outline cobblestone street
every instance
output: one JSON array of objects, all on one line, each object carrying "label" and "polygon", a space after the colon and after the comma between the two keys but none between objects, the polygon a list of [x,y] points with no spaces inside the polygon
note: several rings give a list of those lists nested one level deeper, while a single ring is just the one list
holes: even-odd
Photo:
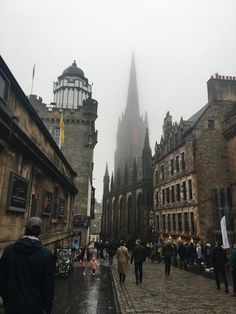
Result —
[{"label": "cobblestone street", "polygon": [[174,267],[172,267],[170,277],[165,278],[164,273],[164,264],[144,264],[144,276],[142,284],[136,285],[135,281],[133,265],[131,265],[127,276],[127,281],[125,286],[120,286],[116,265],[112,266],[113,276],[115,281],[115,285],[120,306],[121,313],[181,313],[201,314],[206,313],[212,314],[217,313],[236,313],[236,298],[231,298],[232,287],[230,287],[229,295],[225,293],[223,285],[220,291],[216,290],[215,281]]}]

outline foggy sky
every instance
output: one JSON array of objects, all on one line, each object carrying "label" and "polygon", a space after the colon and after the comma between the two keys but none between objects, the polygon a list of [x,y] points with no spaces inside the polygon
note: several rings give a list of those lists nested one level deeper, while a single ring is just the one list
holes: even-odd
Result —
[{"label": "foggy sky", "polygon": [[102,197],[103,179],[106,160],[109,164],[109,173],[113,170],[114,155],[118,118],[125,109],[132,51],[135,55],[140,109],[140,113],[148,112],[151,145],[153,151],[155,141],[159,142],[162,131],[163,118],[168,110],[173,117],[173,121],[179,121],[181,116],[186,120],[207,103],[206,81],[216,72],[223,75],[236,75],[236,0],[230,0],[128,0],[69,0],[65,1],[59,0],[42,1],[30,0],[0,0],[1,17],[0,22],[0,53],[26,94],[30,93],[33,64],[36,63],[34,88],[33,93],[42,97],[45,104],[53,101],[53,83],[62,72],[67,67],[75,60],[93,86],[93,96],[99,103],[97,125],[99,139],[95,151],[94,185],[96,189],[96,197],[100,202]]}]

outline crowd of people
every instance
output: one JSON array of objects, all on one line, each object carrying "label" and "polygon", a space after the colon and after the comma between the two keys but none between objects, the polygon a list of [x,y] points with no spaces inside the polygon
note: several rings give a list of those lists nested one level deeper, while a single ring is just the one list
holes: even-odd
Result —
[{"label": "crowd of people", "polygon": [[[112,266],[114,256],[117,256],[118,269],[120,284],[123,285],[126,283],[126,276],[129,263],[134,263],[135,276],[136,284],[142,284],[143,280],[143,263],[159,263],[164,259],[165,267],[165,275],[167,279],[170,275],[172,265],[179,266],[185,269],[190,269],[193,265],[198,265],[202,267],[207,271],[214,271],[216,284],[216,288],[220,290],[220,275],[222,279],[225,287],[225,293],[229,292],[228,282],[226,274],[226,269],[228,266],[231,270],[233,285],[233,292],[232,296],[236,298],[236,240],[233,248],[228,255],[226,251],[219,241],[214,247],[209,243],[204,244],[200,242],[196,243],[191,242],[187,243],[180,242],[176,243],[169,240],[143,244],[140,239],[136,239],[133,247],[130,242],[127,246],[124,240],[117,242],[112,240],[105,242],[101,240],[98,242],[92,241],[80,249],[78,245],[74,246],[74,259],[80,262],[83,268],[83,274],[86,275],[87,267],[94,277],[99,264],[98,260],[102,261],[108,258],[109,265]],[[51,314],[52,310],[54,291],[55,257],[49,249],[43,246],[38,237],[41,233],[42,227],[42,220],[38,217],[31,217],[26,222],[24,236],[12,244],[6,247],[0,259],[0,296],[3,300],[4,309],[6,314]]]},{"label": "crowd of people", "polygon": [[[164,260],[165,266],[165,275],[166,277],[170,276],[171,268],[172,265],[180,267],[182,269],[189,270],[198,265],[204,272],[214,272],[216,283],[216,288],[220,290],[220,276],[224,284],[226,293],[229,292],[226,270],[231,270],[233,282],[233,292],[232,296],[236,297],[236,243],[229,256],[223,248],[222,243],[218,242],[215,247],[209,243],[203,244],[200,240],[198,243],[190,242],[184,242],[180,241],[177,243],[170,240],[165,241],[161,240],[154,243],[150,242],[143,244],[139,238],[135,242],[133,248],[131,243],[127,244],[123,240],[119,242],[111,240],[105,242],[101,240],[98,242],[91,241],[88,245],[77,251],[76,256],[76,260],[80,261],[84,268],[84,276],[86,267],[92,261],[103,260],[107,258],[110,266],[112,266],[114,256],[117,255],[118,267],[118,271],[121,284],[125,284],[126,276],[128,269],[128,264],[134,262],[134,267],[136,284],[142,283],[143,277],[143,263],[159,263]],[[98,264],[96,261],[96,269]]]}]

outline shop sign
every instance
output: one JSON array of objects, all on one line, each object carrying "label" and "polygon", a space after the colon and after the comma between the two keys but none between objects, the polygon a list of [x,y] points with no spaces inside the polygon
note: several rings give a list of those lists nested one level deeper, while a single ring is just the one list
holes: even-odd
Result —
[{"label": "shop sign", "polygon": [[73,226],[75,227],[88,228],[90,225],[90,217],[81,215],[75,215],[73,219]]},{"label": "shop sign", "polygon": [[12,211],[24,212],[26,211],[28,195],[29,188],[29,184],[30,182],[26,179],[22,177],[14,172],[10,172],[10,176],[8,192],[7,210]]}]

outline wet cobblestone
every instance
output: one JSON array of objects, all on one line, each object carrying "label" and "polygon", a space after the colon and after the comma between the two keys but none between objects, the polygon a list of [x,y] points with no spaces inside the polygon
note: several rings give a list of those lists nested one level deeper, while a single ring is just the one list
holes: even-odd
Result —
[{"label": "wet cobblestone", "polygon": [[168,313],[209,314],[230,314],[236,313],[236,298],[231,298],[232,288],[230,286],[230,294],[225,294],[223,285],[220,291],[216,290],[216,286],[214,281],[210,279],[173,267],[170,276],[166,278],[164,275],[164,264],[144,264],[144,268],[143,283],[138,285],[135,284],[134,268],[132,264],[127,275],[127,280],[124,286],[119,284],[119,280],[116,265],[112,266],[112,271],[120,307],[121,313],[143,313],[147,314],[156,313]]}]

